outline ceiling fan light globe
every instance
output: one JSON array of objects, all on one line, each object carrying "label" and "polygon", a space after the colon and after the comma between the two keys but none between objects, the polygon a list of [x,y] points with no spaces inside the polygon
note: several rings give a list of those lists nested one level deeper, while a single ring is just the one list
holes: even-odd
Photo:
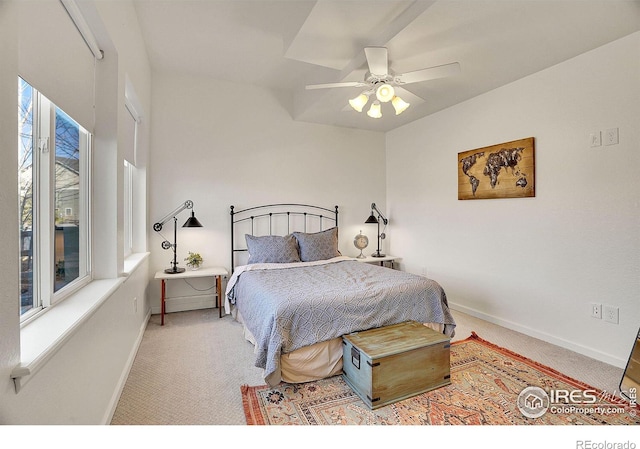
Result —
[{"label": "ceiling fan light globe", "polygon": [[386,83],[379,86],[376,91],[376,97],[379,101],[383,102],[387,102],[393,99],[395,94],[394,87]]},{"label": "ceiling fan light globe", "polygon": [[381,108],[380,102],[376,101],[371,105],[371,106],[368,112],[367,113],[368,116],[372,118],[380,118],[382,117]]},{"label": "ceiling fan light globe", "polygon": [[396,115],[399,115],[407,109],[410,105],[410,104],[406,102],[399,97],[398,96],[394,96],[392,100],[392,104],[396,112]]},{"label": "ceiling fan light globe", "polygon": [[367,104],[368,100],[368,95],[367,95],[363,93],[358,96],[354,98],[349,100],[349,103],[352,108],[358,112],[362,112],[364,106]]}]

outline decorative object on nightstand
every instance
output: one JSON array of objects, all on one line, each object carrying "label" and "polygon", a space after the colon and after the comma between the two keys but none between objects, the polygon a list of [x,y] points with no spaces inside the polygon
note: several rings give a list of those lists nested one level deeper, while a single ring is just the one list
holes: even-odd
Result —
[{"label": "decorative object on nightstand", "polygon": [[[184,210],[193,208],[193,201],[187,200],[175,209],[153,225],[153,229],[159,234],[162,229],[164,224],[172,218],[174,222],[174,244],[165,239],[161,245],[163,249],[173,249],[173,260],[171,263],[171,268],[166,269],[165,272],[170,274],[181,273],[186,269],[177,267],[177,215]],[[202,227],[202,224],[197,220],[192,209],[191,215],[184,224],[183,227]]]},{"label": "decorative object on nightstand", "polygon": [[356,258],[362,259],[366,257],[363,253],[363,250],[368,246],[369,242],[368,237],[362,234],[361,230],[358,235],[355,236],[354,241],[354,246],[358,249],[360,250],[360,254]]},{"label": "decorative object on nightstand", "polygon": [[203,260],[202,256],[198,253],[194,253],[190,251],[189,251],[188,255],[189,256],[184,259],[187,263],[187,267],[188,267],[193,270],[195,270],[199,269],[203,262]]},{"label": "decorative object on nightstand", "polygon": [[[371,203],[371,213],[365,222],[365,224],[377,224],[378,228],[377,234],[378,236],[378,247],[376,252],[372,254],[372,257],[385,257],[385,254],[381,253],[380,246],[380,241],[386,238],[386,234],[384,232],[388,223],[388,219],[383,215],[377,207],[375,203]],[[383,232],[380,232],[380,221],[381,219],[384,225]],[[377,219],[374,214],[374,210],[378,216]]]}]

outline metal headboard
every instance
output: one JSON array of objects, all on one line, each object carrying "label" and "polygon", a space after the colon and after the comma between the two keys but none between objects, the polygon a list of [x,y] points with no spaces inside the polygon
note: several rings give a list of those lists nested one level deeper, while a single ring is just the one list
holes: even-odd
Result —
[{"label": "metal headboard", "polygon": [[[319,231],[321,231],[338,225],[338,207],[337,205],[332,209],[307,204],[285,203],[276,204],[262,205],[236,211],[234,205],[230,206],[231,228],[231,270],[232,274],[236,265],[236,253],[241,252],[247,252],[246,244],[244,248],[236,248],[235,236],[236,226],[243,223],[245,224],[250,223],[250,232],[245,232],[245,234],[255,235],[256,223],[267,224],[268,232],[261,235],[286,235],[296,231],[301,232],[307,232],[307,225],[310,219],[317,221]],[[275,217],[286,217],[286,228],[285,232],[273,234],[273,225]],[[302,217],[303,225],[301,229],[299,228],[294,229],[292,222],[292,217]]]}]

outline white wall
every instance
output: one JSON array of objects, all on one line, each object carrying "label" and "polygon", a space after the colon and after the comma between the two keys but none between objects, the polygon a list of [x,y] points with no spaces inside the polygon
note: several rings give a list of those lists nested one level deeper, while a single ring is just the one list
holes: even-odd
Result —
[{"label": "white wall", "polygon": [[[154,73],[152,87],[153,116],[150,159],[150,223],[157,221],[187,199],[193,200],[195,214],[204,227],[200,229],[178,229],[178,261],[183,268],[188,251],[201,252],[205,265],[230,267],[230,205],[240,209],[262,204],[281,203],[306,203],[330,208],[339,205],[340,247],[344,255],[358,255],[352,241],[360,229],[374,241],[376,229],[364,223],[369,214],[371,201],[384,207],[386,187],[384,165],[384,134],[380,133],[298,122],[292,120],[282,102],[287,101],[262,88],[203,78]],[[168,268],[173,252],[161,248],[162,237],[151,231],[149,242],[153,271]],[[159,311],[159,281],[151,282],[152,306],[155,313]],[[170,296],[198,294],[185,285],[185,291],[169,282]],[[161,233],[173,242],[173,227],[170,221]],[[169,302],[167,306],[169,311],[189,309],[190,305],[182,303],[177,309]],[[178,226],[182,225],[190,214],[187,210],[178,217]]]},{"label": "white wall", "polygon": [[[640,125],[640,32],[421,120],[387,134],[387,201],[392,228],[391,253],[402,257],[406,270],[427,275],[442,284],[453,307],[618,366],[624,366],[640,321],[640,208]],[[531,136],[536,138],[536,198],[457,201],[457,153]],[[590,318],[590,302],[619,306],[621,322],[617,325]],[[619,127],[620,145],[590,148],[589,133]]]},{"label": "white wall", "polygon": [[[24,385],[17,394],[9,374],[20,362],[19,273],[16,261],[9,256],[1,260],[0,281],[3,287],[0,294],[0,424],[103,424],[109,421],[144,329],[150,308],[144,300],[147,296],[149,261],[144,261],[90,316],[86,317],[44,365]],[[115,143],[118,139],[118,116],[124,103],[124,74],[128,75],[135,84],[145,109],[150,110],[149,86],[150,82],[149,67],[136,27],[135,11],[129,2],[98,2],[99,9],[93,2],[79,2],[105,50],[105,60],[98,62],[96,116],[108,125],[96,128],[96,152],[110,152],[109,163],[95,166],[107,187],[94,192],[93,205],[108,232],[95,232],[94,256],[100,260],[102,277],[117,276],[122,270],[122,251],[110,251],[121,242],[122,225],[118,220],[121,201],[122,157]],[[17,83],[20,67],[18,44],[20,33],[29,31],[17,27],[21,3],[2,1],[0,5],[0,58],[3,62],[0,66],[0,142],[4,162],[0,166],[0,195],[4,227],[0,242],[3,254],[18,254],[18,229],[10,223],[17,223],[17,122],[16,117]],[[34,24],[49,18],[34,15]],[[132,298],[139,298],[137,311],[133,306]],[[27,326],[38,326],[36,321]],[[107,99],[107,91],[113,92]]]},{"label": "white wall", "polygon": [[[123,209],[123,190],[124,181],[122,176],[124,153],[121,148],[127,148],[128,142],[122,140],[130,136],[121,130],[127,127],[126,122],[131,117],[125,106],[125,90],[128,89],[139,117],[137,128],[136,170],[134,184],[134,208],[133,251],[140,253],[147,251],[147,230],[148,212],[146,199],[148,187],[148,159],[151,122],[151,71],[143,38],[137,20],[137,15],[133,5],[130,1],[118,2],[108,2],[100,1],[95,3],[94,13],[106,24],[105,32],[118,50],[118,68],[116,101],[118,125],[121,131],[118,134],[118,154],[115,162],[118,172],[116,197],[118,213],[117,229],[118,241],[117,246],[107,241],[108,245],[118,248],[118,270],[122,272],[124,246]],[[143,309],[148,310],[148,302]]]},{"label": "white wall", "polygon": [[[15,4],[0,0],[0,59],[2,63],[0,67],[0,153],[3,159],[0,165],[0,205],[2,209],[3,231],[0,240],[0,254],[19,254],[19,234],[17,226],[8,226],[7,224],[18,224],[18,181],[16,168],[18,164],[16,148],[18,128],[15,106],[18,102],[17,83],[18,52],[17,15]],[[0,260],[0,283],[3,287],[0,291],[0,424],[7,422],[9,410],[3,406],[5,398],[16,393],[10,377],[11,370],[20,362],[19,315],[20,280],[19,267],[15,259],[3,256]]]},{"label": "white wall", "polygon": [[17,394],[13,389],[13,382],[6,376],[6,383],[11,384],[0,398],[1,424],[109,424],[131,365],[144,330],[148,313],[140,307],[135,311],[131,301],[133,297],[144,298],[146,291],[148,263],[148,258],[73,334],[43,368],[38,371]]}]

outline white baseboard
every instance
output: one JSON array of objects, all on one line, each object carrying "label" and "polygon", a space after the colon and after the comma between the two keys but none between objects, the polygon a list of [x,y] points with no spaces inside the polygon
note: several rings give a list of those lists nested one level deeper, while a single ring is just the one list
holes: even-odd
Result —
[{"label": "white baseboard", "polygon": [[121,375],[116,389],[112,397],[103,420],[103,425],[108,425],[110,424],[117,407],[119,400],[136,357],[139,347],[141,343],[151,315],[151,309],[149,309],[141,325],[138,336],[134,345],[131,350],[124,369]]},{"label": "white baseboard", "polygon": [[485,313],[469,307],[454,303],[449,303],[450,308],[486,321],[521,333],[578,353],[605,363],[624,369],[628,360],[618,358],[586,346],[554,336],[550,334],[536,330],[527,326],[497,317]]}]

